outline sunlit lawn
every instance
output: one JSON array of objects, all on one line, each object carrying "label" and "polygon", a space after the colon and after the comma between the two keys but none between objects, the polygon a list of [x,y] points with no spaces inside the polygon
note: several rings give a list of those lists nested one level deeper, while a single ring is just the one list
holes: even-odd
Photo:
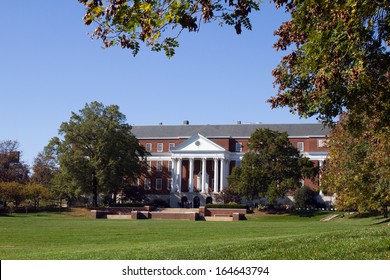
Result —
[{"label": "sunlit lawn", "polygon": [[141,259],[288,259],[390,259],[390,223],[381,217],[357,218],[341,218],[328,222],[318,221],[327,214],[304,217],[297,215],[248,215],[248,220],[236,222],[219,222],[164,220],[112,220],[100,219],[96,220],[66,213],[64,214],[48,213],[38,214],[17,214],[0,216],[0,259]]}]

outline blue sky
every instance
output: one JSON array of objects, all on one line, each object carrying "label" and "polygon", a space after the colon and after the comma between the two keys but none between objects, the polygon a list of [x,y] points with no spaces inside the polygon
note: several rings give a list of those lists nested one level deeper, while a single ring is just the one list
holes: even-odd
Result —
[{"label": "blue sky", "polygon": [[72,111],[76,112],[92,101],[99,101],[106,105],[117,104],[126,116],[129,123],[137,125],[180,124],[186,119],[192,124],[231,124],[239,120],[245,123],[293,123],[316,122],[316,119],[302,119],[289,113],[288,109],[271,109],[265,100],[276,93],[271,72],[277,65],[282,54],[275,51],[272,46],[276,39],[272,32],[288,17],[282,10],[278,11],[267,1],[261,5],[261,11],[253,16],[253,31],[244,31],[239,37],[231,26],[220,27],[216,24],[203,25],[199,33],[181,33],[180,44],[173,59],[167,59],[163,53],[154,53],[144,47],[134,59],[131,52],[118,48],[102,49],[100,42],[91,40],[87,33],[92,32],[92,28],[84,26],[82,20],[84,8],[77,0],[28,0],[2,1],[2,13],[0,20],[2,35],[0,46],[0,140],[19,140],[24,160],[30,164],[52,137],[56,136],[61,122],[68,121]]}]

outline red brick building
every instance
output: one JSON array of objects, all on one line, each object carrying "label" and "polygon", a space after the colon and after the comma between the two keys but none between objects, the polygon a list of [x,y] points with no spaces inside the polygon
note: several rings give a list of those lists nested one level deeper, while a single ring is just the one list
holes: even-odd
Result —
[{"label": "red brick building", "polygon": [[[228,186],[227,178],[231,173],[233,166],[239,166],[244,155],[248,150],[248,142],[251,135],[256,129],[265,128],[288,133],[291,143],[303,154],[321,167],[327,155],[327,149],[325,142],[329,129],[325,128],[320,124],[243,124],[239,123],[232,125],[191,125],[186,121],[181,125],[133,126],[133,133],[141,143],[152,155],[148,157],[149,169],[149,176],[139,179],[138,183],[152,199],[156,198],[163,199],[170,202],[171,206],[176,206],[176,202],[193,202],[195,206],[213,201],[215,194],[219,193]],[[316,187],[308,181],[304,183]]]}]

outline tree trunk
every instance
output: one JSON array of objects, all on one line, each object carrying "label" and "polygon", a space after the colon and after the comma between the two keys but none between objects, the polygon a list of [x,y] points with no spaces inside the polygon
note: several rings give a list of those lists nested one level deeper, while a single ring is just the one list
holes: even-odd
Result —
[{"label": "tree trunk", "polygon": [[97,197],[98,196],[97,189],[97,180],[95,172],[93,172],[92,175],[92,184],[93,198],[92,205],[93,207],[97,207],[98,206]]},{"label": "tree trunk", "polygon": [[383,208],[383,212],[384,218],[388,218],[388,206],[386,203]]}]

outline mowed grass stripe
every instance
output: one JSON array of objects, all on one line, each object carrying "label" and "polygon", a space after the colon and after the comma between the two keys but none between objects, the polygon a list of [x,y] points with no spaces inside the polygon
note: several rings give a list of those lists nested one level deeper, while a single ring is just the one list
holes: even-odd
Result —
[{"label": "mowed grass stripe", "polygon": [[321,215],[312,218],[286,215],[250,216],[247,221],[235,222],[202,222],[167,220],[97,220],[50,213],[46,214],[13,215],[13,217],[0,216],[0,259],[322,259],[390,259],[390,227],[385,223],[379,224],[382,220],[376,217],[356,219],[344,218],[329,222],[320,222]]}]

